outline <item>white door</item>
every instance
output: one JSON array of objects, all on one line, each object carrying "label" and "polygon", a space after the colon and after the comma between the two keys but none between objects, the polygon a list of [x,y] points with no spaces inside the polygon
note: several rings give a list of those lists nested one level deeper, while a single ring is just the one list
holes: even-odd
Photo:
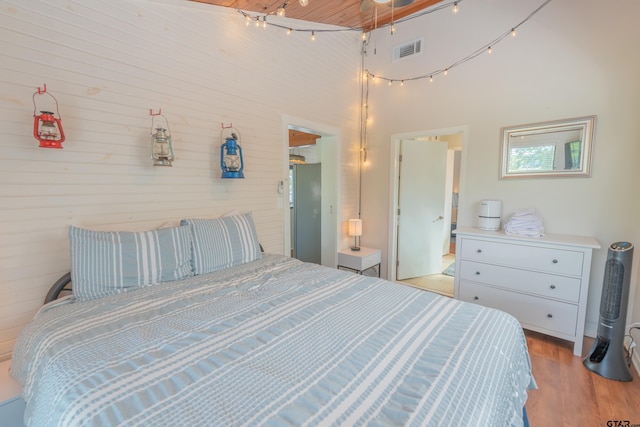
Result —
[{"label": "white door", "polygon": [[447,150],[448,142],[403,140],[400,149],[401,157],[398,196],[399,201],[396,281],[404,279],[440,273],[442,268],[442,242],[444,231],[445,189]]}]

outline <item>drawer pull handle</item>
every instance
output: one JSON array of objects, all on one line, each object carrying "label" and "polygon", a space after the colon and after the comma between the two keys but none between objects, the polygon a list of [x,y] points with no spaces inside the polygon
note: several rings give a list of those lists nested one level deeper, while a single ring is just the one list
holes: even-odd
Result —
[{"label": "drawer pull handle", "polygon": [[552,263],[553,262],[555,264],[559,263],[558,262],[558,260],[557,259],[553,259]]},{"label": "drawer pull handle", "polygon": [[553,318],[553,315],[551,314],[547,314],[548,319],[549,318]]},{"label": "drawer pull handle", "polygon": [[479,300],[479,297],[478,296],[474,296],[474,300],[477,300],[475,301]]},{"label": "drawer pull handle", "polygon": [[477,253],[482,253],[482,249],[477,249]]},{"label": "drawer pull handle", "polygon": [[475,274],[477,275],[480,275],[480,272],[478,271],[477,270]]},{"label": "drawer pull handle", "polygon": [[556,285],[550,285],[550,289],[556,289]]}]

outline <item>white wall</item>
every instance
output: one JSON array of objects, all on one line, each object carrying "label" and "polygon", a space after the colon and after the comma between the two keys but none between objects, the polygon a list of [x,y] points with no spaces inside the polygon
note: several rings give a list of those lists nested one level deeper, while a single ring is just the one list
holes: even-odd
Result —
[{"label": "white wall", "polygon": [[[261,243],[267,252],[284,253],[284,214],[289,212],[286,194],[277,194],[277,182],[287,178],[286,134],[282,133],[282,120],[287,114],[341,131],[341,222],[357,213],[356,180],[360,35],[356,33],[321,33],[313,43],[305,32],[288,35],[282,29],[247,27],[236,10],[180,0],[52,0],[44,1],[1,0],[0,13],[0,361],[9,357],[15,337],[41,304],[49,286],[70,268],[67,232],[69,224],[104,229],[144,229],[194,216],[213,217],[233,209],[253,211]],[[32,135],[33,113],[32,94],[45,83],[58,102],[67,139],[62,150],[41,149]],[[159,110],[168,118],[177,158],[172,168],[153,168],[149,159],[150,109]],[[246,180],[220,180],[219,161],[221,123],[237,128],[244,153]]]},{"label": "white wall", "polygon": [[[368,133],[370,154],[363,187],[363,216],[370,230],[386,230],[388,226],[389,143],[391,134],[461,126],[469,126],[468,146],[463,149],[458,225],[474,225],[480,200],[484,198],[502,198],[505,219],[519,208],[535,207],[544,220],[546,233],[593,235],[603,247],[594,253],[587,318],[587,334],[595,334],[607,247],[615,241],[624,240],[640,245],[640,196],[637,189],[640,178],[640,152],[638,122],[640,115],[640,52],[637,48],[640,32],[637,19],[640,14],[640,1],[622,0],[614,4],[593,0],[555,0],[520,28],[515,38],[509,37],[494,47],[491,55],[484,54],[450,71],[447,76],[437,75],[432,83],[422,80],[389,86],[378,79],[371,84],[369,103],[371,123]],[[455,15],[445,10],[396,25],[395,35],[390,36],[387,29],[379,29],[369,46],[366,66],[373,74],[401,80],[445,68],[511,29],[541,4],[543,0],[478,0],[460,3],[460,12]],[[597,115],[592,178],[499,180],[500,127],[581,116]],[[423,55],[395,64],[391,61],[391,47],[423,36],[425,40]],[[635,253],[630,310],[632,321],[640,321],[640,298],[637,291],[640,248]],[[386,233],[364,233],[361,244],[386,249],[388,242]]]}]

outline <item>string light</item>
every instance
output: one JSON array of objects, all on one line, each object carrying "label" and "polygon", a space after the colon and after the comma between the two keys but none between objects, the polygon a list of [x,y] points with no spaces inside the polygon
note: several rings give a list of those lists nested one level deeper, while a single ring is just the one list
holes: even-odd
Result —
[{"label": "string light", "polygon": [[[378,79],[387,81],[390,87],[394,81],[401,81],[401,86],[407,81],[419,80],[428,78],[430,82],[433,82],[435,76],[440,74],[447,75],[449,70],[470,61],[484,52],[492,53],[492,48],[509,35],[515,38],[518,29],[552,1],[553,0],[544,0],[543,3],[519,23],[503,34],[481,48],[443,69],[433,71],[425,75],[407,78],[400,80],[391,79],[383,76],[377,76],[367,70],[365,71],[366,78],[371,77],[372,82]],[[349,27],[326,29],[298,29],[270,22],[269,26],[285,29],[288,36],[293,32],[311,32],[311,40],[316,41],[315,32],[348,32],[357,31],[361,33],[363,42],[367,42],[367,32],[366,28],[355,28]],[[386,25],[390,27],[391,34],[395,33],[395,23],[400,23],[442,10],[453,5],[454,14],[459,10],[459,3],[465,0],[457,0],[455,1],[440,5],[406,17]],[[256,20],[256,26],[259,28],[261,17],[265,28],[267,24],[266,15],[253,16],[241,10],[237,10],[246,19],[246,26],[252,20]],[[299,0],[301,5],[306,6],[309,0]],[[283,6],[289,2],[285,2]]]},{"label": "string light", "polygon": [[[471,60],[485,52],[491,53],[493,48],[494,47],[503,40],[510,35],[515,37],[517,29],[531,19],[535,15],[553,0],[545,0],[541,5],[532,12],[516,26],[510,27],[512,28],[494,40],[473,52],[465,57],[442,69],[433,71],[424,75],[404,79],[401,81],[410,81],[428,78],[430,82],[433,82],[434,77],[440,74],[447,75],[450,70]],[[372,78],[376,78],[387,81],[390,87],[395,80],[384,76],[375,75],[367,70],[367,71]]]},{"label": "string light", "polygon": [[285,8],[287,7],[288,3],[288,1],[285,1],[277,10],[276,12],[277,16],[284,17],[286,16],[286,12]]},{"label": "string light", "polygon": [[394,35],[395,31],[394,18],[394,11],[395,7],[394,6],[394,0],[391,0],[391,19],[390,34],[393,35]]},{"label": "string light", "polygon": [[492,48],[490,45],[487,50],[488,54],[491,54],[492,52]]}]

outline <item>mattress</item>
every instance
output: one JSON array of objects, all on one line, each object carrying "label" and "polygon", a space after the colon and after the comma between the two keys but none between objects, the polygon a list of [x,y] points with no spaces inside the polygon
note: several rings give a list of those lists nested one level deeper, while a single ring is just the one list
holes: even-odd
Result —
[{"label": "mattress", "polygon": [[26,406],[25,419],[27,426],[230,426],[253,425],[282,426],[353,425],[382,426],[410,425],[521,426],[527,391],[535,387],[523,331],[517,320],[504,312],[466,303],[384,280],[302,262],[281,256],[265,254],[262,259],[212,273],[145,287],[132,291],[80,303],[68,298],[45,305],[20,335],[13,354],[12,374],[22,385]]}]

